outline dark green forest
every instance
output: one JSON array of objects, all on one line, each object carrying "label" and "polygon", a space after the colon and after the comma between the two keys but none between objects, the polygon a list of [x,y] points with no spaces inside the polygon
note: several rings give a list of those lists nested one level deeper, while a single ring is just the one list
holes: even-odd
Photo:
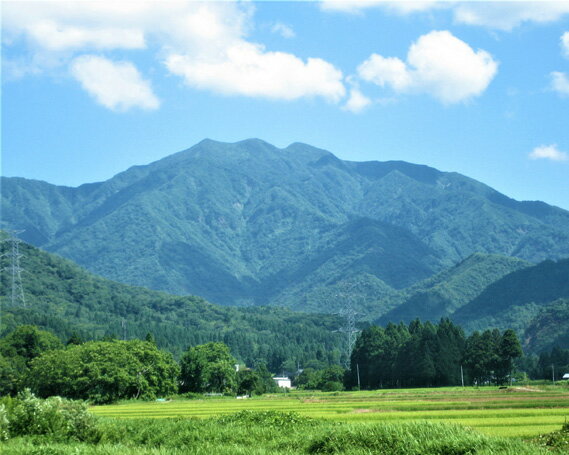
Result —
[{"label": "dark green forest", "polygon": [[[341,334],[334,332],[344,323],[338,316],[298,313],[275,307],[260,307],[238,308],[213,305],[198,297],[172,295],[117,283],[95,276],[69,261],[22,243],[20,249],[23,256],[22,263],[25,267],[22,278],[26,302],[25,308],[19,301],[14,308],[6,296],[11,286],[9,274],[3,273],[1,288],[2,319],[1,332],[5,335],[21,324],[32,324],[52,331],[64,342],[75,333],[85,340],[101,339],[105,337],[144,339],[147,334],[152,334],[158,346],[171,352],[178,358],[187,347],[213,341],[226,343],[238,361],[253,366],[260,361],[265,362],[271,371],[290,369],[298,364],[320,368],[340,361]],[[4,257],[1,265],[6,267],[8,258]]]}]

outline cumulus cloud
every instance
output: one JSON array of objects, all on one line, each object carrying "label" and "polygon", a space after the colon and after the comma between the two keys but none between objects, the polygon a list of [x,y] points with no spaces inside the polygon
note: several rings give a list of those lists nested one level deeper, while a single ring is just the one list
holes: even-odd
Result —
[{"label": "cumulus cloud", "polygon": [[359,89],[354,87],[350,89],[350,94],[348,99],[342,109],[354,113],[359,113],[366,109],[372,102],[369,98],[364,95]]},{"label": "cumulus cloud", "polygon": [[71,65],[71,72],[74,78],[78,80],[84,89],[100,104],[112,110],[119,111],[124,111],[134,108],[140,108],[148,110],[159,108],[159,101],[153,92],[148,82],[143,79],[134,65],[129,62],[115,62],[103,57],[92,55],[85,55],[74,59]]},{"label": "cumulus cloud", "polygon": [[166,60],[166,65],[172,73],[182,76],[188,85],[202,89],[207,89],[226,94],[234,94],[275,99],[291,100],[307,96],[320,96],[337,103],[346,93],[342,80],[342,73],[332,65],[321,59],[310,58],[305,62],[291,54],[279,52],[266,52],[262,46],[242,41],[230,47],[218,58],[200,59],[190,54],[172,54]]},{"label": "cumulus cloud", "polygon": [[544,159],[554,161],[565,161],[569,160],[569,155],[565,152],[559,150],[556,144],[550,145],[542,145],[537,147],[528,155],[530,159],[536,160],[540,159]]},{"label": "cumulus cloud", "polygon": [[294,38],[296,35],[293,29],[289,26],[285,24],[278,22],[272,26],[271,31],[273,33],[278,34],[284,38],[291,39],[289,38]]},{"label": "cumulus cloud", "polygon": [[[318,58],[301,59],[290,53],[269,51],[262,45],[246,39],[251,26],[254,7],[247,2],[204,2],[182,1],[171,2],[149,1],[132,2],[92,1],[65,2],[8,2],[4,8],[3,24],[7,43],[23,39],[29,44],[30,53],[45,55],[57,55],[62,64],[73,65],[73,73],[76,77],[80,68],[86,65],[86,60],[73,61],[78,54],[94,50],[101,51],[121,49],[132,50],[147,48],[158,49],[156,55],[168,71],[183,78],[187,85],[199,89],[207,89],[218,93],[289,100],[305,97],[321,97],[336,103],[345,95],[342,73],[330,63]],[[124,106],[101,95],[104,91],[100,87],[88,89],[88,84],[82,83],[85,88],[106,106]],[[132,91],[139,92],[144,85],[139,73],[136,79],[131,70],[129,78],[120,79],[137,82]],[[284,24],[276,24],[274,30],[287,38],[295,32]],[[140,96],[147,101],[138,105],[149,107],[157,104],[149,101],[151,97]],[[126,66],[114,65],[126,75]],[[81,81],[87,81],[87,75],[81,71]],[[89,87],[96,85],[91,79]]]},{"label": "cumulus cloud", "polygon": [[446,105],[467,100],[480,95],[484,92],[497,72],[498,64],[489,53],[483,50],[473,50],[470,46],[447,31],[434,31],[420,37],[409,49],[406,61],[392,57],[387,58],[374,53],[358,67],[358,74],[361,79],[383,87],[387,86],[400,93],[427,93]]},{"label": "cumulus cloud", "polygon": [[555,72],[550,73],[551,83],[551,88],[559,94],[563,96],[569,96],[569,77],[564,73],[555,71]]}]

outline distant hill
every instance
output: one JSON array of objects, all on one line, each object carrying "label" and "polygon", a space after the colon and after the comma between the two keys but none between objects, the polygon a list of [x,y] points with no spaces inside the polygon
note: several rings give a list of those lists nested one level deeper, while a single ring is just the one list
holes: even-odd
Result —
[{"label": "distant hill", "polygon": [[530,351],[537,352],[548,351],[556,346],[564,348],[569,348],[569,298],[563,298],[554,301],[544,306],[530,322],[524,333],[523,343],[525,348]]},{"label": "distant hill", "polygon": [[538,202],[517,202],[468,177],[406,162],[347,162],[326,151],[298,142],[282,150],[255,138],[233,144],[204,140],[193,147],[146,166],[136,166],[104,182],[70,188],[19,178],[2,178],[2,219],[13,228],[25,229],[24,240],[68,258],[95,273],[117,281],[178,294],[196,294],[223,305],[277,305],[313,311],[334,312],[338,307],[337,291],[346,280],[360,285],[364,297],[358,308],[377,317],[394,307],[381,302],[398,291],[428,278],[477,252],[513,256],[532,262],[569,256],[569,212]]},{"label": "distant hill", "polygon": [[407,323],[416,318],[424,321],[429,320],[436,323],[440,318],[450,316],[484,291],[486,287],[508,274],[525,268],[532,265],[526,261],[509,257],[476,253],[466,259],[455,266],[419,283],[399,293],[392,304],[394,308],[381,317],[378,322],[383,325],[391,321],[396,322],[403,321]]},{"label": "distant hill", "polygon": [[[172,295],[117,283],[94,275],[69,261],[26,244],[21,243],[22,263],[25,267],[23,278],[27,307],[11,307],[8,299],[10,284],[9,277],[3,272],[0,286],[2,321],[0,332],[6,333],[19,324],[34,324],[52,331],[65,341],[76,331],[85,339],[96,339],[112,335],[122,338],[125,329],[127,338],[144,338],[148,332],[153,334],[159,346],[178,355],[189,346],[212,341],[222,341],[230,346],[234,356],[251,366],[260,361],[267,362],[272,371],[279,371],[284,361],[305,365],[310,361],[338,363],[343,335],[335,331],[344,323],[336,316],[331,315],[295,313],[281,308],[230,308],[213,305],[198,297]],[[0,265],[6,268],[9,258],[3,256]],[[123,330],[123,320],[127,326]]]},{"label": "distant hill", "polygon": [[562,303],[569,299],[569,259],[555,261],[545,261],[539,264],[513,272],[491,284],[475,298],[452,314],[453,321],[461,325],[467,330],[476,330],[491,327],[516,329],[520,333],[526,332],[526,345],[536,349],[564,336],[569,340],[569,334],[566,330],[569,325],[569,312],[565,311]]}]

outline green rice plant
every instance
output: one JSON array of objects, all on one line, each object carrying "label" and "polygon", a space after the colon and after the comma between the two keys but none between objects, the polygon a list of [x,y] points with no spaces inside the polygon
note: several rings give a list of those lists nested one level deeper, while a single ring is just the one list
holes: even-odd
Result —
[{"label": "green rice plant", "polygon": [[501,454],[509,453],[518,455],[546,453],[538,449],[514,440],[492,439],[475,432],[456,425],[438,424],[427,422],[417,422],[397,425],[348,426],[334,432],[329,432],[314,440],[309,447],[308,452],[312,454],[362,454],[376,453],[384,455],[446,455]]}]

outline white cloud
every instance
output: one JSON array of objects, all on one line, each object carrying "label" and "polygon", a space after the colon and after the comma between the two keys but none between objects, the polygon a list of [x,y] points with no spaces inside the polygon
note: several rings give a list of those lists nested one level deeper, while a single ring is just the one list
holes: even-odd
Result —
[{"label": "white cloud", "polygon": [[160,103],[154,94],[148,82],[143,79],[134,65],[129,62],[115,62],[102,57],[91,55],[85,55],[74,59],[71,65],[71,73],[81,84],[84,89],[100,104],[112,110],[123,111],[136,107],[149,110],[158,108]]},{"label": "white cloud", "polygon": [[537,0],[535,1],[470,2],[458,2],[454,7],[454,18],[456,22],[464,24],[480,26],[509,31],[525,22],[547,23],[559,20],[565,15],[569,13],[569,2],[565,1],[551,1]]},{"label": "white cloud", "polygon": [[569,32],[566,32],[562,35],[561,40],[561,45],[563,53],[565,57],[569,58]]},{"label": "white cloud", "polygon": [[451,9],[454,21],[458,23],[509,31],[525,22],[547,23],[559,20],[565,15],[569,13],[569,1],[551,1],[545,0],[523,1],[514,0],[498,1],[459,1],[445,0],[441,1],[387,0],[368,0],[364,1],[354,0],[320,0],[322,9],[328,11],[337,11],[351,13],[359,13],[368,8],[380,7],[398,14],[408,14],[427,11],[435,9]]},{"label": "white cloud", "polygon": [[351,88],[350,91],[350,95],[348,100],[342,109],[353,113],[357,113],[361,112],[369,106],[372,102],[369,98],[364,95],[358,88]]},{"label": "white cloud", "polygon": [[422,1],[410,0],[325,0],[320,0],[320,5],[323,10],[353,13],[358,13],[365,9],[376,7],[383,7],[398,13],[404,14],[431,9],[445,3],[446,2],[420,0]]},{"label": "white cloud", "polygon": [[[25,38],[31,53],[52,56],[57,54],[61,64],[70,64],[75,56],[88,50],[140,49],[145,48],[158,49],[157,56],[170,72],[184,78],[187,85],[220,93],[276,99],[293,99],[317,96],[336,102],[345,95],[342,73],[331,64],[319,58],[309,58],[304,61],[290,53],[267,51],[262,45],[246,40],[251,25],[254,6],[248,2],[142,1],[78,1],[56,2],[7,2],[4,11],[3,23],[7,43]],[[286,37],[295,33],[291,28],[281,24],[274,30]]]},{"label": "white cloud", "polygon": [[569,160],[569,155],[565,152],[559,150],[556,144],[550,145],[542,145],[537,147],[528,155],[530,159],[536,160],[539,159],[545,159],[555,161],[565,161]]},{"label": "white cloud", "polygon": [[489,53],[483,50],[474,51],[468,44],[457,38],[447,31],[434,31],[420,37],[409,49],[406,63],[397,58],[386,58],[374,53],[358,67],[358,74],[362,79],[380,86],[390,86],[394,91],[402,93],[426,93],[446,104],[451,104],[467,100],[480,95],[484,92],[495,75],[497,71],[498,64]]},{"label": "white cloud", "polygon": [[278,22],[272,26],[271,31],[273,33],[281,35],[283,38],[290,39],[295,37],[296,35],[293,29],[289,26],[285,24]]},{"label": "white cloud", "polygon": [[226,50],[219,58],[201,59],[189,54],[171,54],[166,61],[166,65],[172,73],[182,76],[187,84],[196,88],[207,89],[226,94],[290,100],[308,96],[320,96],[336,103],[346,94],[342,79],[342,73],[332,65],[321,59],[309,58],[306,63],[293,55],[280,52],[267,52],[259,45],[241,41]]},{"label": "white cloud", "polygon": [[569,96],[569,77],[564,73],[558,71],[550,73],[551,81],[551,88],[558,93],[563,96]]},{"label": "white cloud", "polygon": [[387,58],[377,54],[373,54],[358,67],[358,73],[361,78],[369,82],[372,82],[382,87],[386,86],[392,86],[395,91],[404,91],[413,83],[413,79],[411,73],[404,62],[398,58],[391,57]]}]

